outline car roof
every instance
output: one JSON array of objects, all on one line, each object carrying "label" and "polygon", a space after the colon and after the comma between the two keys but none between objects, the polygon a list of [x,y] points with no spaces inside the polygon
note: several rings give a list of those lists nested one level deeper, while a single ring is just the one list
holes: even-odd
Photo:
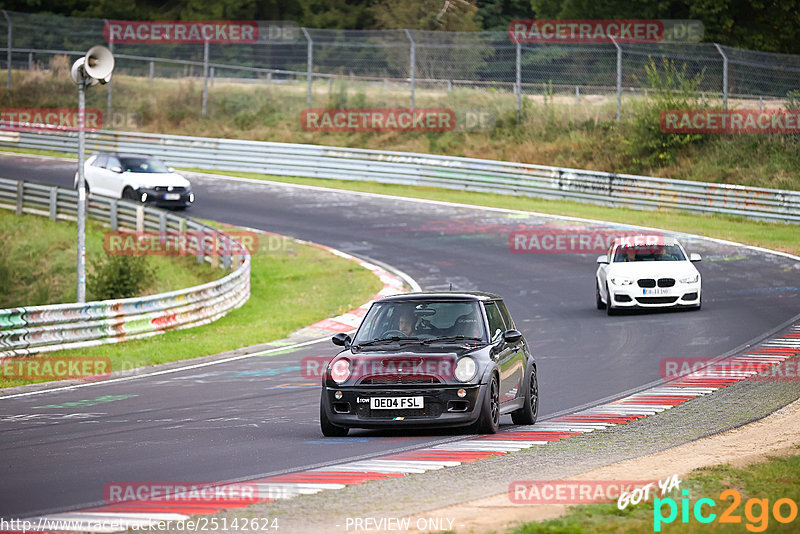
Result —
[{"label": "car roof", "polygon": [[503,298],[493,293],[473,291],[457,292],[444,291],[442,292],[419,292],[402,294],[385,297],[375,302],[402,302],[432,300],[457,300],[478,301],[501,300]]},{"label": "car roof", "polygon": [[668,246],[676,245],[679,242],[673,237],[669,237],[658,235],[653,235],[639,234],[637,235],[630,235],[614,239],[613,246],[621,245],[622,246],[647,246],[653,244]]},{"label": "car roof", "polygon": [[147,154],[128,153],[110,152],[99,152],[94,155],[108,155],[118,157],[134,157],[153,158],[154,156]]}]

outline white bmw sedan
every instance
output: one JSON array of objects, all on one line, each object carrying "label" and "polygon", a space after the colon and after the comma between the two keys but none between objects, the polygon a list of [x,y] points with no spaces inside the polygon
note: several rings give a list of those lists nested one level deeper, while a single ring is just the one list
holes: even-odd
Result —
[{"label": "white bmw sedan", "polygon": [[[186,208],[194,202],[194,194],[191,190],[190,182],[158,159],[149,155],[113,153],[100,153],[93,155],[86,160],[84,169],[87,192],[100,195],[153,204],[164,207]],[[77,188],[77,172],[74,179]]]},{"label": "white bmw sedan", "polygon": [[676,307],[699,309],[701,305],[701,275],[692,263],[702,260],[699,254],[687,254],[677,239],[659,236],[637,235],[615,240],[606,255],[597,257],[596,288],[596,303],[598,309],[606,309],[609,315],[621,309]]}]

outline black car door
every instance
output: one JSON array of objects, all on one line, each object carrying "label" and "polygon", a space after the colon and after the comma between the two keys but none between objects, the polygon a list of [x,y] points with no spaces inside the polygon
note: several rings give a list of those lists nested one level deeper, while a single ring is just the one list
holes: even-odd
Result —
[{"label": "black car door", "polygon": [[[503,403],[514,400],[520,390],[524,369],[524,358],[521,347],[521,341],[513,345],[500,340],[499,349],[496,353],[498,367],[500,378],[500,402]],[[497,303],[491,301],[485,303],[485,307],[489,324],[491,340],[496,343],[498,339],[507,328]]]}]

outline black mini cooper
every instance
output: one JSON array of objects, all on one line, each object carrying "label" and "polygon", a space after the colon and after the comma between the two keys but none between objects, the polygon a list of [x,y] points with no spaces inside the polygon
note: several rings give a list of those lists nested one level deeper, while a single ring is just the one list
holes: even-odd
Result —
[{"label": "black mini cooper", "polygon": [[328,363],[323,375],[320,414],[321,429],[325,436],[346,436],[350,427],[369,428],[473,425],[474,432],[497,433],[500,415],[510,413],[515,424],[534,424],[538,413],[538,387],[535,360],[522,334],[518,331],[502,299],[496,295],[476,292],[446,293],[416,293],[387,297],[373,303],[353,338],[345,334],[334,335],[333,342],[345,348]]}]

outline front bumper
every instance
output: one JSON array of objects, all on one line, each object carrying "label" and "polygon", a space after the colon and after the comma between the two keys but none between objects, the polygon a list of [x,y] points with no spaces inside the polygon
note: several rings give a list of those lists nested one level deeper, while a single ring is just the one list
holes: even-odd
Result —
[{"label": "front bumper", "polygon": [[696,307],[700,305],[701,299],[701,282],[687,283],[676,282],[675,286],[668,288],[659,288],[658,294],[645,294],[645,289],[635,284],[620,286],[609,284],[608,288],[610,301],[614,308],[641,308]]},{"label": "front bumper", "polygon": [[194,194],[191,190],[169,191],[165,191],[160,189],[142,188],[135,190],[141,199],[143,194],[147,194],[145,204],[153,204],[162,207],[187,207],[193,204],[195,199]]},{"label": "front bumper", "polygon": [[[338,426],[366,428],[445,426],[464,426],[475,422],[480,415],[480,409],[486,389],[486,385],[447,385],[443,384],[432,387],[403,387],[381,388],[360,386],[342,387],[323,386],[322,403],[330,422]],[[420,409],[370,409],[370,397],[423,396],[424,407]],[[465,397],[458,397],[457,392],[460,388],[466,391]],[[342,391],[342,398],[337,400],[334,396],[337,391]]]}]

